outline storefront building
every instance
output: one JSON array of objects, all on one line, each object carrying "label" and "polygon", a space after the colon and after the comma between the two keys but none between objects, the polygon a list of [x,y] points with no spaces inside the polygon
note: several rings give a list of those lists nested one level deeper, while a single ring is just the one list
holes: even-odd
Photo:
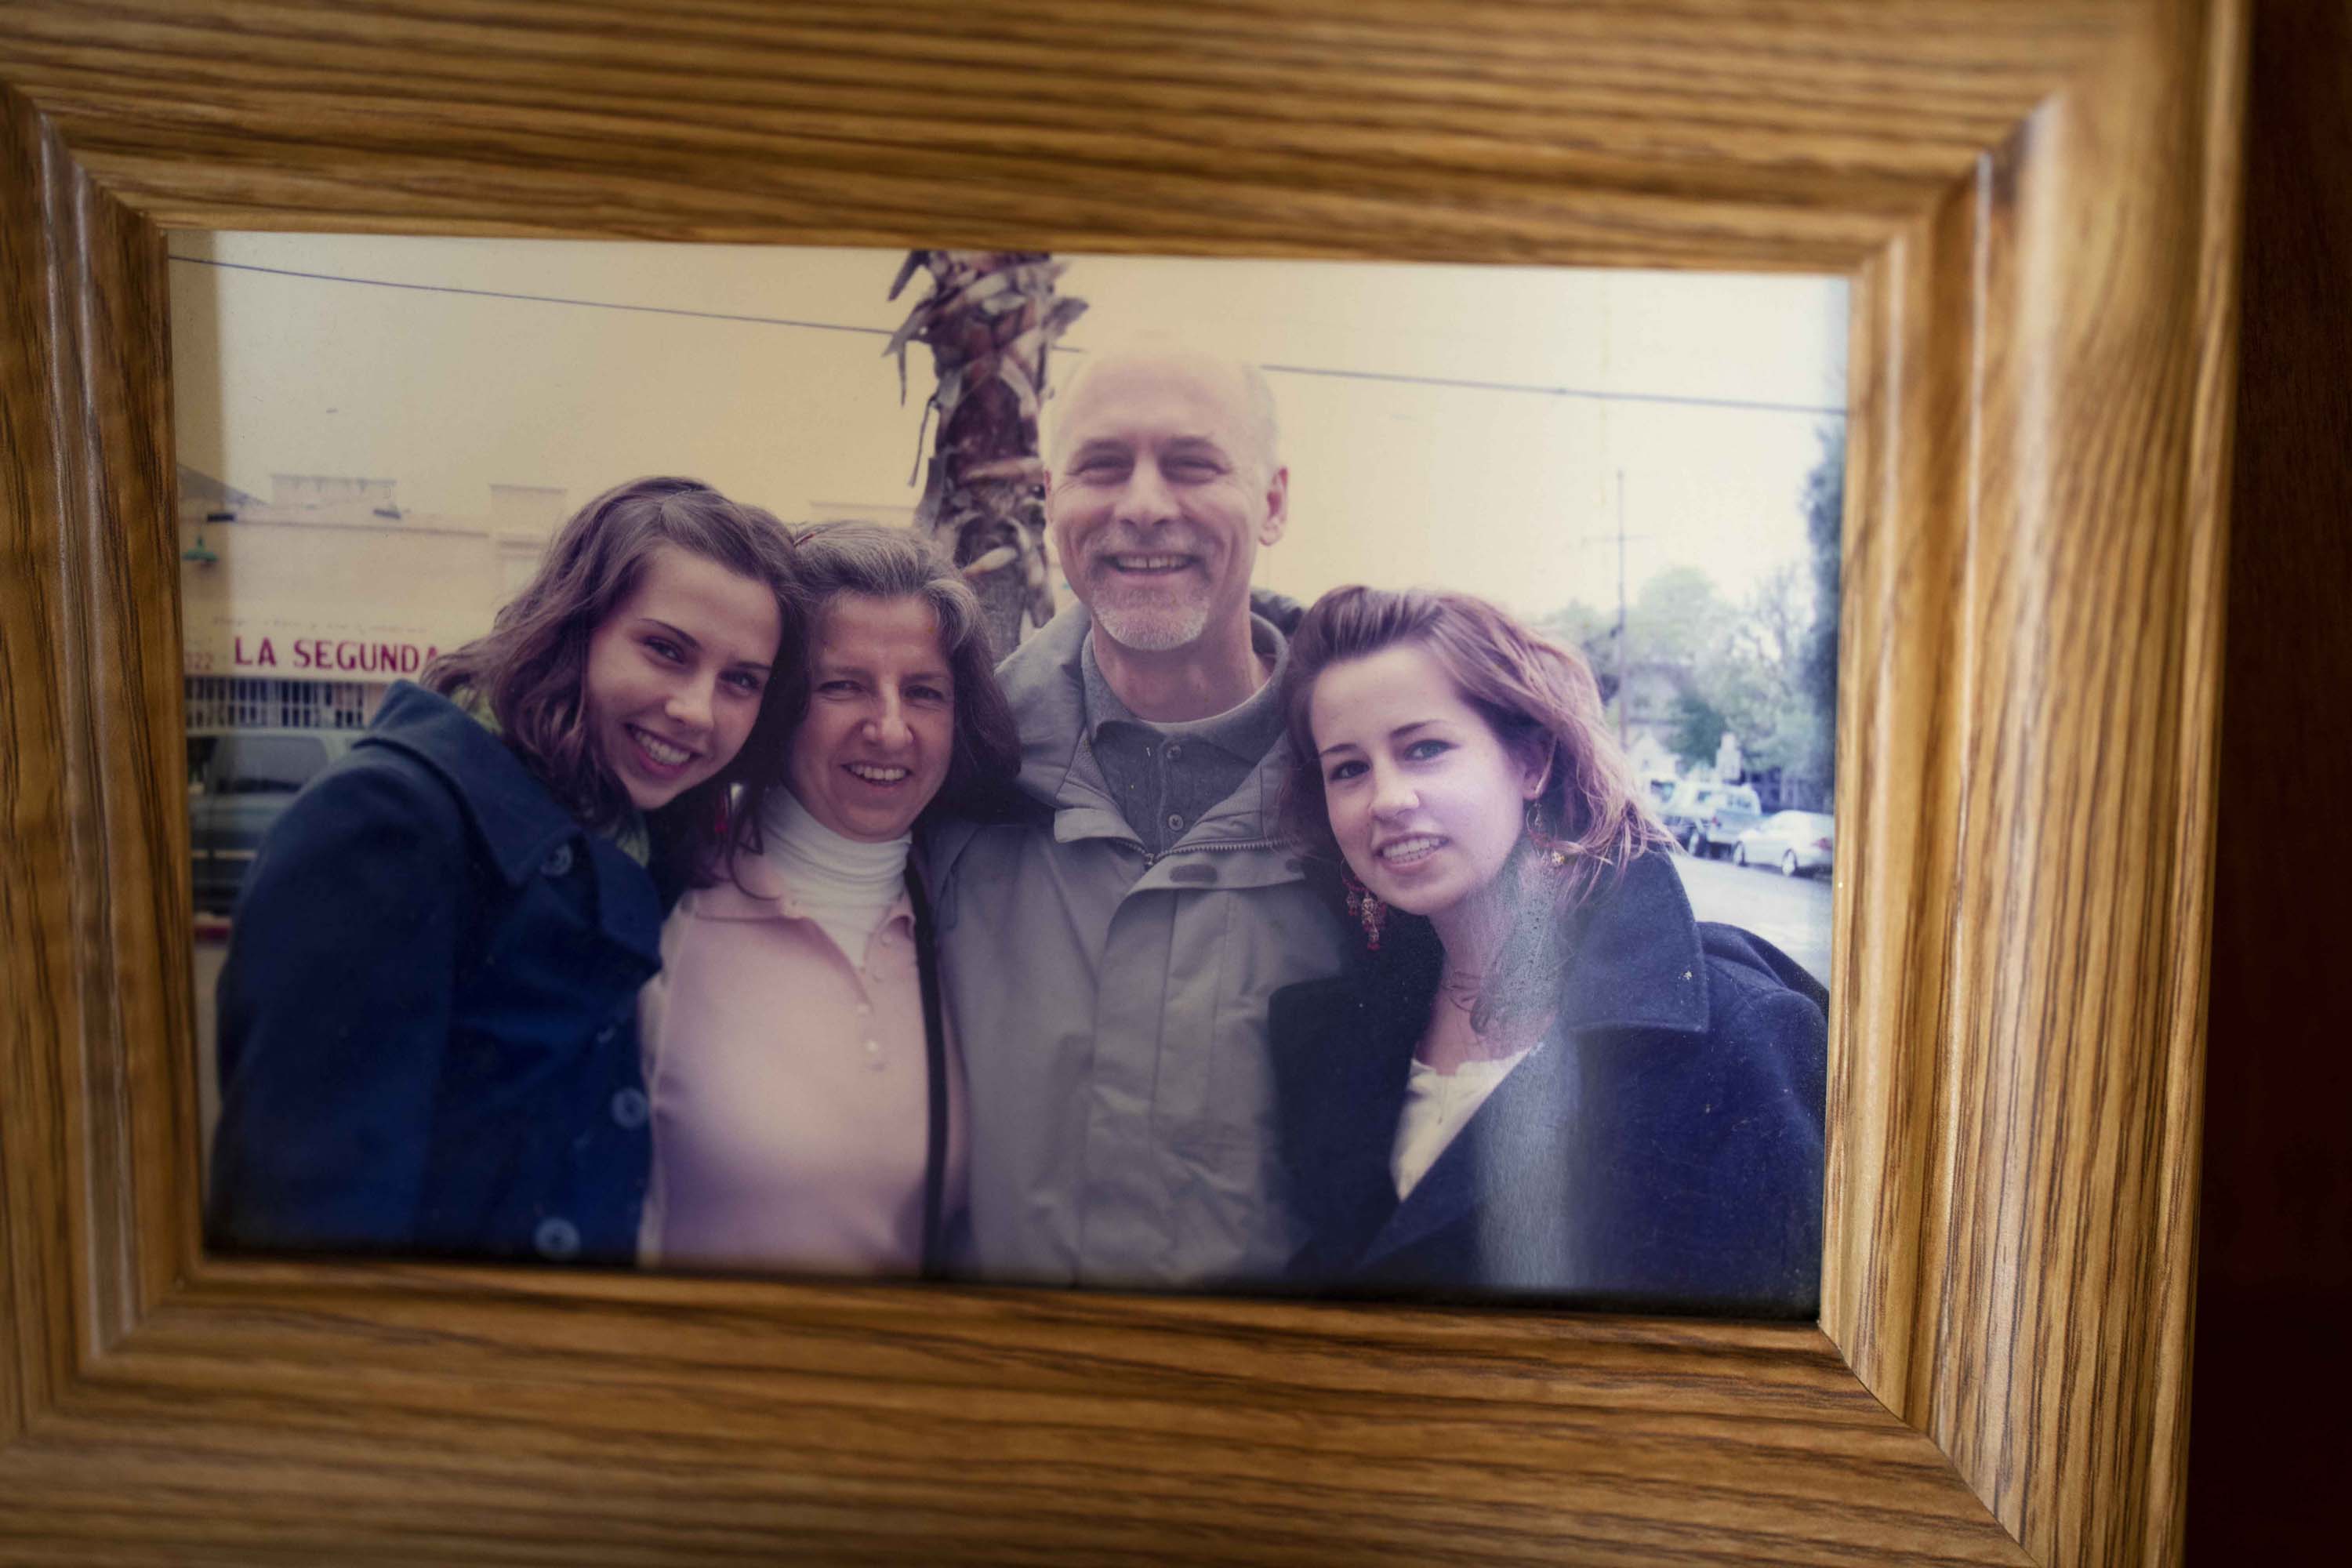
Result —
[{"label": "storefront building", "polygon": [[184,650],[188,731],[363,728],[394,682],[416,677],[435,655],[486,633],[499,606],[529,579],[563,512],[564,491],[536,487],[492,486],[487,515],[468,518],[404,512],[390,479],[276,475],[267,500],[184,468],[180,474]]}]

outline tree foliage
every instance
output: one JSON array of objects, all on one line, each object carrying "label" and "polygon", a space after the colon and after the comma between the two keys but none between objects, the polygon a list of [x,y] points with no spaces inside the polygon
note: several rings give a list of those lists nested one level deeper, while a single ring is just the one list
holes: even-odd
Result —
[{"label": "tree foliage", "polygon": [[1699,568],[1685,566],[1661,571],[1642,586],[1627,614],[1630,660],[1697,668],[1717,658],[1732,627],[1728,609],[1710,577]]},{"label": "tree foliage", "polygon": [[[1784,778],[1807,780],[1825,796],[1832,780],[1844,441],[1842,426],[1821,432],[1821,453],[1798,499],[1806,521],[1809,562],[1784,565],[1765,576],[1737,604],[1727,601],[1705,572],[1694,566],[1673,567],[1648,579],[1627,609],[1624,654],[1630,668],[1666,670],[1681,689],[1663,741],[1685,766],[1712,765],[1726,729],[1737,735],[1749,773],[1780,772]],[[1576,601],[1540,620],[1539,627],[1582,648],[1601,679],[1604,697],[1614,696],[1618,656],[1615,618]]]},{"label": "tree foliage", "polygon": [[918,271],[929,274],[931,289],[916,302],[885,350],[898,358],[903,398],[908,349],[917,342],[930,347],[938,382],[922,418],[939,421],[916,521],[962,569],[980,597],[992,644],[1000,656],[1014,647],[1024,617],[1042,625],[1054,610],[1045,551],[1045,471],[1038,445],[1038,413],[1047,393],[1050,347],[1086,308],[1083,300],[1056,293],[1055,282],[1068,265],[1045,253],[917,249],[908,254],[889,292],[895,300]]},{"label": "tree foliage", "polygon": [[1844,483],[1845,434],[1843,423],[1825,427],[1821,435],[1822,455],[1807,479],[1802,498],[1813,572],[1815,616],[1801,658],[1801,679],[1818,728],[1809,771],[1827,790],[1833,781]]},{"label": "tree foliage", "polygon": [[1685,691],[1675,702],[1671,728],[1664,739],[1666,746],[1685,767],[1714,763],[1723,732],[1731,727],[1723,713],[1695,692]]},{"label": "tree foliage", "polygon": [[1615,644],[1615,618],[1578,599],[1540,617],[1532,624],[1535,630],[1582,654],[1593,675],[1604,703],[1615,700],[1618,679]]}]

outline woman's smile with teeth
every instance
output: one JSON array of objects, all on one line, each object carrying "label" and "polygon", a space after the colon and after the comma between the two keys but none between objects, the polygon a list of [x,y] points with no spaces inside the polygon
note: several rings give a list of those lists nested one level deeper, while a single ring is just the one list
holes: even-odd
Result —
[{"label": "woman's smile with teeth", "polygon": [[855,763],[845,765],[845,770],[855,776],[872,784],[896,784],[909,776],[909,770],[903,766],[887,766],[877,764]]},{"label": "woman's smile with teeth", "polygon": [[1394,841],[1379,850],[1381,859],[1392,863],[1413,861],[1424,858],[1443,846],[1445,840],[1440,837],[1424,835]]},{"label": "woman's smile with teeth", "polygon": [[647,758],[664,767],[677,767],[686,763],[695,754],[691,750],[664,739],[640,728],[631,726],[629,732]]}]

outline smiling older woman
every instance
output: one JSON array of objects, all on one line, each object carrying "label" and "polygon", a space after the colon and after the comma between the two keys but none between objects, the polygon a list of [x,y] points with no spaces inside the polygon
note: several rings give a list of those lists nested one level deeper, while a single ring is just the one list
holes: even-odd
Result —
[{"label": "smiling older woman", "polygon": [[915,826],[928,813],[956,810],[1007,785],[1018,768],[1018,742],[971,590],[923,539],[906,530],[839,522],[803,531],[796,560],[810,607],[806,710],[782,774],[756,782],[739,805],[751,830],[737,852],[681,900],[662,934],[663,971],[640,997],[645,1075],[653,1110],[654,1157],[639,1256],[648,1265],[870,1275],[932,1271],[963,1196],[965,1114],[961,1059],[944,1026],[928,910],[911,859]]}]

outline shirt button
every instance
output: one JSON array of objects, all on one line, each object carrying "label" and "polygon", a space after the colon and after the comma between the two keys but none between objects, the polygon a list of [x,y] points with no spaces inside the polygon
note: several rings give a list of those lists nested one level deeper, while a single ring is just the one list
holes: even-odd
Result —
[{"label": "shirt button", "polygon": [[1167,761],[1173,763],[1181,759],[1181,744],[1171,742],[1166,746],[1164,754]]},{"label": "shirt button", "polygon": [[856,1016],[862,1018],[870,1017],[872,1014],[872,1008],[870,1004],[861,1002],[856,1008]]},{"label": "shirt button", "polygon": [[610,1105],[611,1118],[617,1126],[625,1130],[635,1130],[645,1126],[649,1117],[649,1103],[646,1094],[636,1088],[624,1088],[614,1094]]},{"label": "shirt button", "polygon": [[581,1246],[581,1237],[575,1224],[561,1216],[551,1216],[541,1221],[533,1234],[533,1247],[541,1257],[552,1260],[568,1259],[577,1255]]},{"label": "shirt button", "polygon": [[1168,828],[1173,830],[1180,830],[1185,826],[1184,819],[1181,815],[1171,813],[1166,819]]},{"label": "shirt button", "polygon": [[541,863],[541,870],[543,875],[551,879],[559,879],[566,875],[572,868],[573,856],[572,847],[567,843],[560,844],[548,854]]}]

